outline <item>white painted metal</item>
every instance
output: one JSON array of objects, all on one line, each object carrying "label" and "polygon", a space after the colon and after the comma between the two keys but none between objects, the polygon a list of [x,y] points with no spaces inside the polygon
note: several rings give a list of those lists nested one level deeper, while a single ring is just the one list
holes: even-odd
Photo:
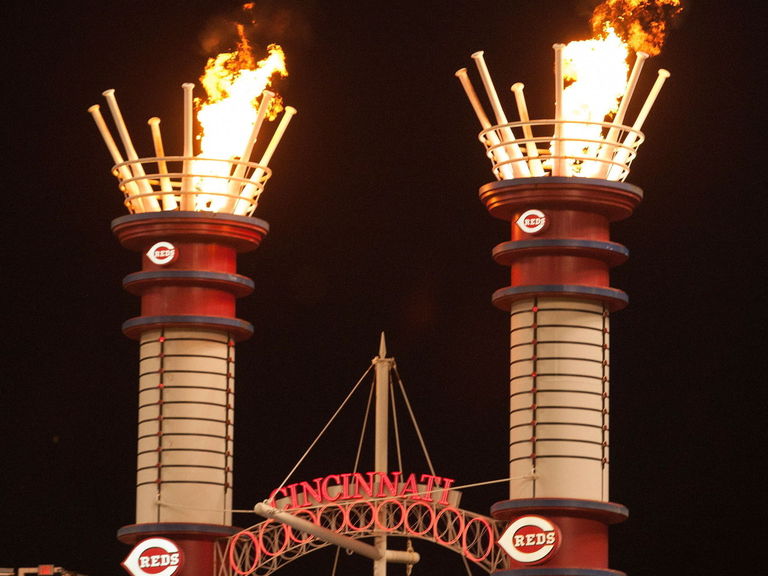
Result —
[{"label": "white painted metal", "polygon": [[[375,408],[374,469],[378,472],[388,472],[388,464],[389,390],[390,374],[392,366],[392,360],[387,358],[386,343],[383,331],[380,338],[379,356],[375,359]],[[386,576],[387,568],[386,569],[387,560],[385,556],[387,549],[387,538],[385,534],[374,536],[374,545],[379,555],[378,559],[374,559],[373,576]]]},{"label": "white painted metal", "polygon": [[184,211],[225,212],[248,216],[252,214],[271,172],[267,165],[296,109],[287,105],[280,123],[259,164],[250,161],[249,155],[270,99],[266,96],[272,92],[265,91],[250,140],[241,159],[196,157],[193,153],[193,83],[182,84],[184,92],[183,156],[165,156],[157,118],[149,119],[157,157],[138,157],[117,102],[114,88],[102,92],[107,101],[127,156],[126,161],[105,123],[98,104],[88,108],[115,164],[112,171],[120,182],[120,189],[126,194],[124,203],[131,213],[137,213],[173,210],[178,206]]},{"label": "white painted metal", "polygon": [[539,298],[516,302],[511,309],[510,374],[510,498],[572,498],[608,501],[609,334],[607,313],[600,302],[552,298]]},{"label": "white painted metal", "polygon": [[231,525],[232,493],[232,453],[234,394],[234,347],[225,333],[208,330],[167,328],[147,331],[142,335],[140,353],[139,404],[136,523],[185,522]]}]

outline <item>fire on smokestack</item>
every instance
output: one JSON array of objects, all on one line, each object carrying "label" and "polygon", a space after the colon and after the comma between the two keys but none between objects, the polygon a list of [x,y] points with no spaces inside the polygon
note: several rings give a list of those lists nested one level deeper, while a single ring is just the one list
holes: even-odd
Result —
[{"label": "fire on smokestack", "polygon": [[[583,177],[622,181],[628,176],[630,165],[644,139],[641,129],[665,81],[671,74],[660,68],[655,82],[632,125],[625,125],[625,119],[645,61],[660,52],[670,21],[683,10],[679,0],[608,0],[595,8],[592,18],[593,38],[554,46],[555,105],[554,118],[531,120],[524,94],[524,85],[518,81],[512,87],[520,121],[509,123],[481,51],[472,54],[496,122],[491,123],[463,67],[456,73],[481,124],[480,140],[485,146],[495,175],[499,180],[543,176]],[[634,59],[630,70],[629,60],[633,53]]]}]

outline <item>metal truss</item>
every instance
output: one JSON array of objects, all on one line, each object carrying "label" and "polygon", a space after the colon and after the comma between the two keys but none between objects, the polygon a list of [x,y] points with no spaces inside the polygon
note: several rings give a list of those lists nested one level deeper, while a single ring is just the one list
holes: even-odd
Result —
[{"label": "metal truss", "polygon": [[[464,556],[468,561],[488,573],[496,572],[506,567],[506,555],[497,544],[503,524],[491,518],[454,507],[441,505],[434,502],[411,499],[387,499],[383,500],[360,500],[330,503],[317,508],[288,510],[293,514],[341,534],[356,539],[370,538],[380,534],[390,537],[417,538],[437,545]],[[309,534],[295,531],[289,526],[267,519],[219,543],[217,547],[217,576],[264,576],[269,575],[295,560],[315,551],[332,545]]]}]

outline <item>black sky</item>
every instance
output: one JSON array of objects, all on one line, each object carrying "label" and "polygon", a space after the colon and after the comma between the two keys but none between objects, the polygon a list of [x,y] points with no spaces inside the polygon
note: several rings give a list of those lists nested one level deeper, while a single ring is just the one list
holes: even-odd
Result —
[{"label": "black sky", "polygon": [[[524,82],[532,116],[551,115],[552,43],[586,38],[589,2],[558,0],[357,2],[258,2],[264,17],[256,42],[284,45],[290,76],[276,87],[298,112],[272,163],[274,171],[256,215],[270,222],[271,232],[258,252],[241,257],[240,272],[256,279],[256,293],[239,302],[238,315],[256,325],[254,338],[238,346],[235,507],[248,509],[277,485],[375,355],[382,329],[409,390],[439,474],[467,483],[502,478],[506,472],[507,318],[489,304],[492,291],[507,284],[506,271],[492,262],[489,250],[509,238],[507,225],[488,216],[475,194],[491,177],[474,116],[453,73],[482,49],[498,87]],[[138,313],[138,301],[121,290],[121,278],[140,267],[138,256],[122,249],[110,234],[109,221],[125,213],[107,153],[86,109],[114,87],[137,146],[150,153],[146,118],[162,116],[167,150],[180,150],[181,83],[198,79],[207,55],[200,46],[238,4],[218,1],[133,2],[13,2],[6,4],[4,185],[3,338],[0,567],[55,563],[90,575],[117,574],[128,549],[114,539],[117,528],[133,521],[137,346],[120,334],[120,323]],[[614,225],[613,238],[631,249],[630,261],[614,271],[612,284],[630,294],[630,306],[612,317],[612,499],[630,507],[630,521],[611,530],[611,566],[632,575],[732,573],[738,563],[756,564],[758,544],[753,532],[764,516],[766,417],[766,215],[764,22],[754,2],[693,2],[661,54],[647,63],[639,93],[646,93],[660,66],[673,72],[644,128],[647,138],[627,180],[645,190],[645,199],[631,220]],[[343,431],[296,478],[349,470],[356,433]],[[483,513],[506,493],[502,485],[466,493],[464,507]],[[458,558],[440,556],[434,565],[417,566],[415,574],[464,573]],[[304,574],[330,571],[329,555],[303,563]]]}]

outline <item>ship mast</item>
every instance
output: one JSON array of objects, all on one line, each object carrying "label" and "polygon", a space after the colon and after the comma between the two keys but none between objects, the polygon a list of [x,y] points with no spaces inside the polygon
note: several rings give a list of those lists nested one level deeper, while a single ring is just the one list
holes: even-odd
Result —
[{"label": "ship mast", "polygon": [[[381,473],[388,473],[388,454],[389,396],[390,374],[393,363],[393,358],[387,358],[385,336],[382,331],[378,357],[374,359],[375,371],[375,424],[374,447],[374,470]],[[387,548],[387,538],[385,534],[381,534],[374,537],[374,547],[380,552],[381,557],[373,561],[373,576],[386,576],[387,570],[387,560],[385,556]]]}]

